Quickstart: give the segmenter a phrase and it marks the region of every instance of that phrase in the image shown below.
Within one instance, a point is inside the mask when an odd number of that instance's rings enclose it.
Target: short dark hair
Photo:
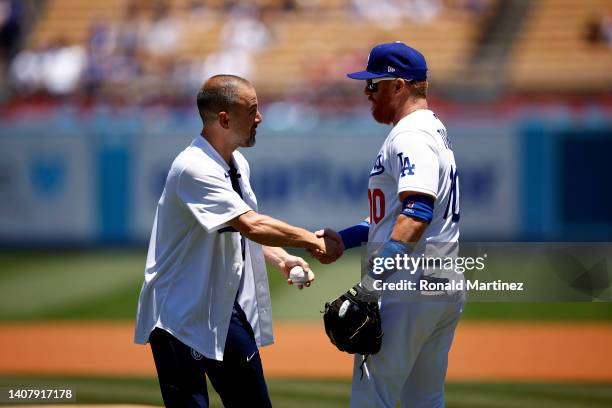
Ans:
[[[229,112],[239,103],[240,86],[251,86],[249,81],[238,76],[232,75],[215,75],[207,80],[197,94],[197,105],[200,116],[203,122],[207,120],[214,120],[217,114],[222,111]]]

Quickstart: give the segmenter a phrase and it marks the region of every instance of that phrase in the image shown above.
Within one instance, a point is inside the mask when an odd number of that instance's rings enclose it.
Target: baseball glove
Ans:
[[[326,302],[323,318],[326,332],[331,342],[340,350],[351,354],[358,353],[364,355],[376,354],[380,349],[383,335],[378,300],[377,296],[365,290],[358,284],[331,302]]]

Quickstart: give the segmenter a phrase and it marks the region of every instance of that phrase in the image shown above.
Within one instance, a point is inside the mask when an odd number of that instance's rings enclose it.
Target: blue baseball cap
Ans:
[[[393,77],[419,81],[426,80],[427,76],[427,66],[425,58],[419,51],[399,41],[390,43],[386,43],[375,46],[371,51],[369,55],[366,70],[347,74],[348,78],[359,80],[365,80],[386,77]]]

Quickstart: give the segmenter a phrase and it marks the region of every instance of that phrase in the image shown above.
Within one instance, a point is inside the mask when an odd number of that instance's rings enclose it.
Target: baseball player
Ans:
[[[375,121],[393,126],[376,157],[369,178],[368,194],[370,212],[368,220],[338,233],[328,229],[317,234],[340,237],[346,249],[356,247],[365,242],[383,244],[377,255],[392,258],[398,254],[415,256],[422,253],[426,244],[440,243],[437,255],[452,256],[456,254],[459,231],[459,189],[457,169],[451,145],[445,127],[433,111],[429,110],[426,98],[427,84],[427,67],[425,58],[420,52],[400,42],[379,44],[370,51],[366,70],[349,74],[349,78],[366,81],[364,93],[371,103],[371,111]],[[383,336],[380,353],[367,357],[355,355],[350,407],[354,408],[369,407],[395,407],[399,400],[402,407],[444,407],[444,382],[447,366],[447,357],[463,305],[463,294],[459,293],[449,301],[413,301],[383,290],[380,301]],[[325,263],[335,259],[331,255],[318,257]]]
[[[246,159],[235,149],[254,146],[257,126],[262,120],[255,91],[251,84],[243,78],[229,75],[218,75],[207,80],[197,95],[197,106],[203,122],[202,134],[177,156],[171,167],[156,211],[145,268],[145,279],[139,298],[135,335],[135,343],[150,343],[165,405],[169,407],[208,407],[208,399],[205,374],[227,407],[271,407],[258,349],[273,342],[270,298],[264,258],[288,276],[291,268],[297,265],[309,271],[308,264],[301,258],[290,255],[279,246],[301,247],[313,251],[338,251],[337,246],[329,238],[323,239],[308,231],[257,213],[257,202],[249,182],[250,169]]]

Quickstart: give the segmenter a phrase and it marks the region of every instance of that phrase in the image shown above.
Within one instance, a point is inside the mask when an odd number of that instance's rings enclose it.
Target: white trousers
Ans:
[[[456,327],[463,309],[464,301],[450,302],[439,301],[417,302],[382,303],[381,308],[382,327],[384,334],[381,350],[375,355],[370,356],[360,369],[363,359],[362,355],[355,355],[350,408],[395,408],[399,400],[401,408],[435,408],[444,407],[444,384],[448,362],[448,355]]]

